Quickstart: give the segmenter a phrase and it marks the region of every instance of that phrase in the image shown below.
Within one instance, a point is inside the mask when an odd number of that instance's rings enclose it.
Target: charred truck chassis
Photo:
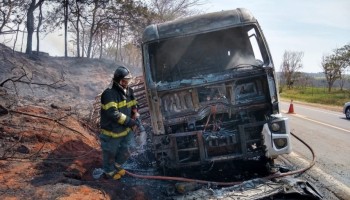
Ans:
[[[143,37],[143,58],[145,83],[153,131],[152,137],[153,151],[160,167],[176,168],[205,165],[209,163],[256,158],[264,158],[273,159],[282,154],[289,153],[291,149],[288,120],[280,115],[278,101],[278,94],[273,63],[264,37],[256,19],[246,9],[238,9],[206,14],[150,26],[145,29]]]

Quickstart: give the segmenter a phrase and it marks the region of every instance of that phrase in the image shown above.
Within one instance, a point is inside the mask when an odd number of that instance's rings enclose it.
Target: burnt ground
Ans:
[[[115,181],[102,178],[98,180],[92,179],[92,171],[96,168],[101,166],[101,153],[96,135],[85,125],[73,116],[67,115],[67,111],[57,110],[45,110],[44,108],[33,106],[25,106],[10,111],[10,113],[0,118],[1,129],[0,130],[0,142],[1,146],[0,155],[0,195],[1,199],[152,199],[150,191],[153,191],[146,186],[132,185],[128,185],[128,181]]]
[[[93,126],[96,122],[93,104],[97,96],[107,87],[116,68],[116,62],[105,60],[81,58],[66,58],[43,56],[30,56],[17,52],[12,52],[10,48],[0,44],[0,194],[0,199],[147,199],[147,190],[136,186],[129,187],[121,181],[115,181],[102,179],[96,181],[91,176],[93,169],[101,166],[101,154],[96,130]],[[132,68],[133,73],[138,70]]]
[[[9,113],[4,115],[0,119],[0,142],[1,146],[0,153],[0,199],[175,199],[179,197],[188,199],[177,186],[180,181],[141,179],[126,175],[119,181],[108,179],[104,177],[97,180],[93,179],[92,173],[95,168],[101,167],[101,153],[96,132],[91,129],[84,118],[80,118],[70,111],[49,108],[27,105],[13,109],[8,109]],[[268,174],[263,164],[256,161],[241,162],[226,164],[216,164],[212,166],[206,166],[199,171],[198,168],[179,170],[167,171],[167,176],[181,177],[220,182],[239,182],[262,177]],[[150,151],[137,151],[133,154],[125,165],[126,169],[133,173],[141,175],[165,175],[161,169],[157,169]],[[194,189],[208,188],[213,189],[220,189],[217,185],[189,185]],[[309,199],[299,196],[290,198],[282,195],[273,199]],[[145,124],[146,130],[150,131],[150,127]]]
[[[0,148],[0,195],[1,199],[170,199],[175,195],[180,195],[175,190],[176,181],[167,181],[140,179],[125,175],[120,181],[103,178],[96,180],[92,178],[92,171],[101,166],[101,153],[97,136],[86,124],[83,119],[79,119],[69,111],[28,105],[22,107],[18,107],[0,118]],[[171,171],[166,175],[218,181],[246,180],[263,175],[263,169],[260,174],[252,170],[255,163],[248,163],[244,165],[230,166],[222,165],[212,166],[210,173],[200,174],[197,169],[191,169],[179,171]],[[136,153],[130,158],[125,167],[134,173],[146,175],[162,175],[162,171],[155,168],[151,153],[147,151],[142,153]]]

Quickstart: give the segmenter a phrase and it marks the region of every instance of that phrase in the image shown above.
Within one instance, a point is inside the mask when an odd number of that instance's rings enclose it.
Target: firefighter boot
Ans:
[[[115,171],[110,172],[105,174],[110,178],[114,179],[115,180],[119,180],[121,177],[121,175]]]
[[[115,167],[117,171],[117,174],[121,175],[119,176],[124,176],[126,172],[125,169],[124,169],[120,167],[122,166],[117,163],[115,163]]]

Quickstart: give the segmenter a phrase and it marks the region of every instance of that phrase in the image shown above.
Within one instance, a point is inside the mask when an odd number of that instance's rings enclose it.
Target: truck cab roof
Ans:
[[[144,31],[142,41],[144,43],[150,42],[152,41],[165,39],[171,37],[182,36],[201,33],[233,27],[240,26],[247,24],[257,23],[256,19],[247,9],[241,8],[236,8],[238,9],[217,12],[199,15],[179,19],[163,23],[150,25]],[[197,27],[192,27],[194,23]]]

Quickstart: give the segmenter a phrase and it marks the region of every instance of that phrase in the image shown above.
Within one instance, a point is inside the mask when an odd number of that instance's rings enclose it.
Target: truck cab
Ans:
[[[278,90],[273,61],[265,38],[258,22],[248,10],[241,8],[237,9],[204,14],[148,26],[144,31],[142,40],[143,68],[146,91],[146,96],[149,108],[152,128],[152,149],[159,166],[172,169],[177,169],[185,167],[194,167],[216,162],[230,162],[234,160],[247,160],[252,159],[273,160],[279,155],[291,152],[291,143],[288,119],[282,116],[280,112]]]

